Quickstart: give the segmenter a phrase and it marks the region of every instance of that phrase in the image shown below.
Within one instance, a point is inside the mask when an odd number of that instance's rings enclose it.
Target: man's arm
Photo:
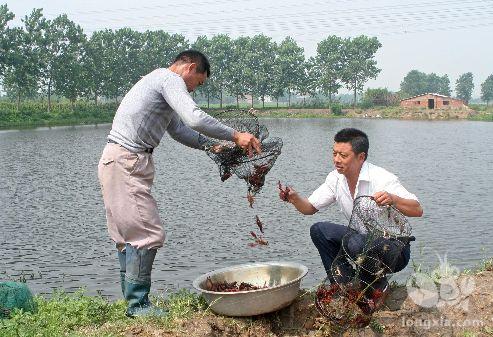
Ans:
[[[305,215],[313,215],[319,211],[309,202],[308,198],[303,197],[298,194],[295,190],[290,187],[283,195],[281,191],[279,195],[281,199],[294,205],[297,210],[301,213]]]
[[[196,131],[203,134],[216,139],[233,141],[238,146],[245,150],[250,157],[254,152],[261,153],[260,141],[251,134],[244,132],[239,132],[226,125],[209,115],[199,108],[187,91],[183,80],[179,79],[175,80],[171,79],[166,81],[161,90],[163,97],[170,106],[187,126]]]
[[[174,115],[171,120],[166,131],[170,136],[170,137],[184,145],[193,148],[198,149],[202,149],[203,138],[199,133],[183,123],[180,118],[176,115]]]
[[[420,204],[417,200],[403,198],[391,193],[385,191],[381,191],[374,194],[373,197],[378,206],[384,206],[391,205],[397,208],[403,215],[411,217],[421,217],[423,213],[423,210]]]

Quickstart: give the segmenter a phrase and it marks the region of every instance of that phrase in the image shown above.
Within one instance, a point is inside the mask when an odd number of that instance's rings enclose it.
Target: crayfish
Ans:
[[[253,238],[254,238],[254,241],[255,242],[247,244],[251,247],[254,247],[258,245],[268,245],[268,241],[265,240],[262,235],[256,235],[252,230],[250,233]]]
[[[253,208],[253,206],[255,199],[253,194],[251,192],[250,194],[250,189],[247,193],[247,198],[249,205],[250,208]]]
[[[265,182],[265,177],[268,172],[270,169],[270,167],[268,163],[267,164],[259,165],[254,164],[254,171],[251,175],[247,177],[247,183],[251,186],[252,186],[254,190],[258,191],[262,188]]]
[[[339,284],[335,283],[328,286],[322,285],[317,290],[315,302],[316,307],[323,316],[340,326],[345,328],[352,327],[360,328],[366,326],[370,323],[371,317],[368,313],[369,311],[362,308],[369,303],[369,301],[365,302],[360,299],[364,295],[357,285],[349,284]]]
[[[261,287],[255,286],[249,283],[242,282],[238,285],[236,281],[230,282],[224,281],[215,283],[208,277],[206,281],[206,288],[208,291],[221,292],[233,292],[244,291],[257,290],[263,288],[267,288],[267,286]]]
[[[280,191],[280,197],[282,200],[287,202],[289,197],[289,194],[290,190],[288,186],[287,185],[284,189],[282,186],[281,182],[279,180],[278,183],[278,187]]]

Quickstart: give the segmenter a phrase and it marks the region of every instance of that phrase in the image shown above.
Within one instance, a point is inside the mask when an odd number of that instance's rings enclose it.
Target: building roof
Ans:
[[[457,99],[447,96],[436,93],[424,93],[422,94],[417,95],[407,98],[400,100],[402,101],[412,99],[418,97],[427,95],[431,95],[440,97],[445,98],[456,100],[460,100],[461,99]]]

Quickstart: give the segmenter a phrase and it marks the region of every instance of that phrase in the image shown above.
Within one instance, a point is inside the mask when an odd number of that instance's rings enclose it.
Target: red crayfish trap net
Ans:
[[[207,155],[218,165],[220,173],[221,180],[225,181],[234,174],[241,179],[245,180],[248,186],[248,193],[252,196],[258,193],[265,183],[265,177],[274,164],[281,151],[283,144],[281,138],[274,137],[267,139],[269,135],[267,127],[259,124],[258,119],[252,111],[238,110],[227,110],[216,115],[216,118],[224,124],[242,132],[248,132],[252,134],[260,140],[262,153],[255,153],[251,158],[240,148],[230,141],[221,141],[211,138],[207,138],[205,145]]]
[[[409,242],[415,239],[411,235],[411,228],[405,216],[393,206],[378,206],[371,196],[361,196],[355,199],[352,214],[347,232],[342,239],[340,251],[333,262],[327,278],[317,291],[316,306],[321,314],[341,326],[350,327],[361,327],[369,324],[372,313],[382,305],[388,289],[388,283],[386,275],[402,270],[408,262],[403,257],[406,249],[409,250]]]

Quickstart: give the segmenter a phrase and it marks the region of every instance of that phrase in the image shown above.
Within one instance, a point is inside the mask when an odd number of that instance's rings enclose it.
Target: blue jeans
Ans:
[[[370,257],[366,259],[364,271],[360,274],[362,279],[367,279],[372,277],[374,269],[378,267],[371,264],[375,261],[381,262],[387,267],[384,274],[397,272],[405,268],[409,261],[410,257],[410,244],[403,244],[399,241],[393,239],[377,238],[368,245],[368,238],[367,234],[361,234],[356,232],[348,227],[329,222],[317,222],[310,229],[311,239],[318,250],[329,279],[333,281],[331,272],[331,268],[334,260],[340,252],[346,254],[354,261],[359,253],[365,252],[365,256]],[[344,250],[340,251],[344,242]],[[374,280],[368,280],[369,283]],[[349,274],[345,276],[351,277]]]

